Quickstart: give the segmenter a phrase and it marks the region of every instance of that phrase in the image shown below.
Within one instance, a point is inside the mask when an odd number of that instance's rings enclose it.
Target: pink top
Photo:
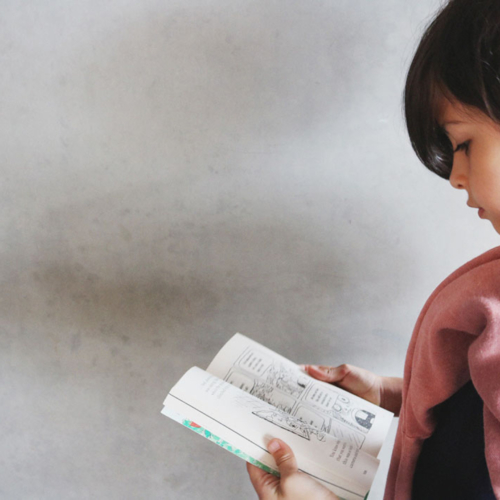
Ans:
[[[500,247],[497,247],[468,262],[453,273],[437,287],[424,306],[415,326],[406,357],[404,373],[403,402],[385,493],[384,500],[409,500],[411,496],[412,482],[417,460],[424,440],[432,434],[436,425],[432,410],[434,406],[446,400],[471,379],[484,404],[485,455],[495,497],[500,500]]]

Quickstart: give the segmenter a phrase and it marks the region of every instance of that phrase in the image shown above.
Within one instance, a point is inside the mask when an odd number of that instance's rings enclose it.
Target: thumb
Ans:
[[[274,459],[278,467],[282,479],[284,479],[288,476],[298,471],[298,467],[297,462],[294,454],[291,448],[286,443],[279,439],[275,438],[269,442],[267,447]]]
[[[310,375],[316,379],[331,383],[338,382],[345,378],[349,371],[347,364],[336,367],[323,366],[311,365],[304,365],[305,371]]]

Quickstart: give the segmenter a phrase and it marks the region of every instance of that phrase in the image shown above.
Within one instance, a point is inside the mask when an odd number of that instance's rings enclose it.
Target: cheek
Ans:
[[[500,149],[494,148],[489,148],[485,151],[478,151],[471,160],[469,176],[469,184],[476,203],[488,205],[491,211],[497,209],[500,213]]]
[[[500,164],[498,169],[493,171],[488,175],[486,175],[481,178],[479,183],[481,187],[480,189],[481,191],[480,195],[491,204],[491,209],[495,208],[500,212]]]

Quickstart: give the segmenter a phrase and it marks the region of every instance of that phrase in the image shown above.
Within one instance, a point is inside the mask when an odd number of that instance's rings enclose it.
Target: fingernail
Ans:
[[[274,453],[279,450],[281,446],[279,442],[280,441],[275,440],[273,441],[271,441],[268,445],[268,449],[270,453]]]
[[[297,366],[303,371],[307,371],[307,367],[308,365],[301,364]]]

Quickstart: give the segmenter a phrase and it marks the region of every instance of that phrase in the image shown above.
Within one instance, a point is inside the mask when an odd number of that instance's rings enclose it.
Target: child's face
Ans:
[[[478,214],[481,218],[490,220],[496,232],[500,234],[500,125],[496,123],[477,109],[462,105],[456,102],[444,101],[439,122],[445,130],[453,146],[454,152],[453,167],[450,178],[450,182],[453,187],[466,190],[468,194],[468,206],[479,209]]]

